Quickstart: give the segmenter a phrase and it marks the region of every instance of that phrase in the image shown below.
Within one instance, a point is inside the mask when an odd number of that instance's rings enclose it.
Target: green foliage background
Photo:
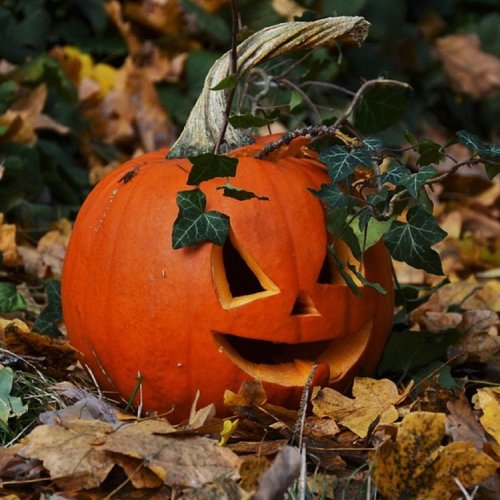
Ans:
[[[101,61],[119,67],[127,55],[126,45],[104,9],[104,0],[4,0],[0,5],[0,58],[14,65],[14,70],[0,74],[0,113],[6,112],[23,88],[33,88],[43,81],[49,90],[44,112],[71,129],[71,134],[63,135],[48,131],[38,131],[38,139],[34,146],[2,139],[5,130],[0,125],[0,159],[5,170],[0,181],[0,210],[12,221],[25,228],[25,236],[32,240],[43,234],[51,222],[62,216],[74,217],[88,190],[88,161],[80,146],[81,137],[88,132],[88,125],[80,111],[76,90],[58,62],[47,53],[56,45],[71,45]],[[452,133],[464,128],[487,140],[499,133],[500,97],[478,100],[453,91],[434,52],[432,41],[424,36],[423,26],[438,22],[440,36],[452,33],[475,33],[481,38],[482,50],[500,56],[500,15],[497,0],[453,0],[416,2],[399,0],[304,0],[300,4],[310,10],[304,17],[335,15],[362,15],[372,23],[368,41],[359,49],[346,51],[341,58],[327,51],[317,51],[312,59],[298,65],[293,72],[293,78],[323,80],[355,91],[364,79],[383,76],[409,82],[414,90],[409,107],[402,121],[384,131],[384,142],[402,143],[402,130],[408,128],[417,133],[423,121]],[[183,77],[178,84],[160,83],[157,88],[162,104],[178,128],[182,126],[200,90],[204,76],[214,60],[230,47],[230,10],[227,4],[214,13],[208,13],[189,0],[182,0],[182,6],[190,21],[190,29],[178,37],[169,37],[132,23],[132,29],[144,42],[149,41],[172,55],[189,49]],[[282,21],[268,0],[239,0],[238,4],[245,29],[254,30]],[[311,122],[308,110],[290,90],[280,91],[279,102],[294,104],[293,116],[288,115],[288,124],[292,127]],[[341,107],[349,96],[335,93],[328,89],[310,89],[310,98],[320,105]],[[91,137],[93,151],[106,160],[123,159],[127,152]],[[373,123],[360,124],[368,132],[373,131]],[[325,112],[323,119],[332,118]]]

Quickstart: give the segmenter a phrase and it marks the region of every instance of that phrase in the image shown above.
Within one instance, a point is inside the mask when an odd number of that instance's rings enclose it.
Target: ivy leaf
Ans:
[[[443,274],[441,263],[439,256],[430,246],[440,241],[448,234],[440,228],[434,217],[421,206],[412,206],[407,213],[407,222],[395,221],[393,222],[389,231],[385,234],[384,239],[392,257],[397,260],[402,261],[416,268],[424,270],[433,274]]]
[[[233,89],[237,87],[238,83],[238,79],[236,75],[232,74],[231,74],[224,78],[218,83],[213,87],[210,90],[216,91],[228,89]]]
[[[229,227],[229,218],[227,215],[214,211],[205,212],[206,202],[206,196],[200,189],[197,189],[177,193],[177,204],[179,208],[179,213],[173,225],[172,240],[173,249],[176,249],[197,244],[204,241],[209,241],[222,246],[227,238]]]
[[[365,277],[358,269],[355,265],[351,264],[347,264],[347,267],[351,270],[364,286],[367,286],[374,289],[375,290],[379,293],[383,295],[387,295],[388,292],[379,283],[373,282],[368,281]]]
[[[223,189],[223,196],[224,196],[236,199],[240,201],[243,201],[251,199],[257,199],[263,201],[267,201],[270,199],[265,196],[259,196],[253,192],[242,189],[228,183],[223,186],[216,188],[219,190]]]
[[[408,191],[413,198],[418,198],[420,192],[425,183],[430,179],[436,175],[437,171],[434,167],[430,166],[426,166],[421,168],[418,172],[400,180],[400,184],[404,186]]]
[[[383,142],[381,138],[374,136],[370,136],[363,139],[363,143],[370,152],[374,152],[380,150],[383,146]]]
[[[354,234],[358,240],[359,247],[365,251],[380,241],[380,240],[389,230],[392,224],[393,220],[391,219],[384,221],[380,221],[373,217],[369,217],[365,224],[358,216],[351,225]]]
[[[50,279],[45,282],[45,289],[48,300],[48,304],[36,320],[33,328],[36,332],[56,337],[62,335],[62,334],[56,325],[63,320],[61,301],[60,282],[54,279]]]
[[[335,262],[337,269],[341,275],[344,280],[346,284],[353,294],[360,298],[361,292],[350,274],[346,270],[347,264],[342,261],[338,256],[335,251],[331,250],[331,254]]]
[[[26,303],[23,297],[18,293],[16,288],[14,284],[8,283],[0,283],[0,313],[11,312],[26,309]]]
[[[366,147],[362,148],[355,148],[350,151],[345,147],[336,145],[326,150],[320,154],[319,160],[327,166],[329,175],[333,183],[343,180],[353,173],[354,169],[359,166],[371,167],[371,158],[369,150]]]
[[[234,177],[236,174],[238,159],[222,155],[216,155],[212,153],[205,153],[189,159],[193,165],[193,166],[189,174],[187,182],[188,185],[197,185],[204,181],[217,177]]]
[[[372,194],[368,195],[366,200],[369,205],[376,206],[381,204],[385,204],[386,200],[387,200],[389,195],[389,191],[387,187],[385,186],[379,190]]]
[[[354,110],[354,124],[362,133],[367,134],[378,132],[385,129],[399,121],[403,116],[409,102],[409,93],[407,88],[387,82],[380,82],[380,83],[368,89],[363,95],[359,103]]]
[[[488,153],[488,146],[476,135],[469,132],[465,130],[461,130],[456,133],[458,141],[464,145],[469,149],[474,152],[476,152],[481,155],[484,152]]]
[[[439,163],[446,157],[440,145],[429,139],[423,139],[417,144],[416,149],[420,156],[417,161],[417,165],[428,165],[432,163]]]
[[[336,184],[322,184],[319,190],[309,189],[311,193],[325,203],[326,206],[330,209],[340,208],[345,207],[351,206],[355,200],[353,196],[343,193]]]
[[[383,183],[387,182],[396,185],[401,185],[403,179],[407,178],[410,172],[407,168],[403,166],[398,164],[392,163],[390,166],[388,171],[382,174],[381,179]]]
[[[255,116],[249,113],[239,115],[233,115],[228,119],[231,125],[236,128],[242,128],[259,127],[267,125],[274,120],[261,117]]]

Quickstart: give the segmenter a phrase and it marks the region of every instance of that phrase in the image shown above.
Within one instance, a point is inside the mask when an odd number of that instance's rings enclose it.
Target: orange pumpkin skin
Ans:
[[[332,283],[318,282],[325,259],[327,240],[323,207],[307,188],[319,189],[320,185],[329,182],[324,166],[313,159],[287,157],[274,161],[253,159],[252,154],[262,148],[262,139],[258,144],[237,149],[230,154],[239,158],[238,171],[231,184],[269,198],[268,202],[255,199],[240,201],[222,196],[222,179],[207,180],[201,187],[207,196],[207,210],[217,210],[230,216],[230,240],[259,280],[261,289],[237,291],[231,289],[240,269],[218,246],[208,242],[175,251],[172,247],[172,228],[178,212],[176,193],[190,188],[185,184],[191,164],[187,159],[165,160],[166,149],[129,161],[103,179],[90,194],[77,217],[65,261],[62,279],[62,306],[70,342],[84,354],[86,362],[104,389],[118,392],[127,400],[133,392],[138,372],[142,379],[142,401],[145,409],[165,412],[175,408],[169,417],[173,422],[187,417],[197,390],[201,392],[198,406],[213,403],[221,410],[224,390],[237,390],[244,379],[263,379],[270,400],[277,404],[296,404],[313,361],[294,361],[306,356],[320,365],[316,382],[342,388],[356,375],[373,373],[392,325],[393,295],[389,256],[381,243],[369,249],[364,256],[364,272],[367,279],[381,284],[389,293],[385,296],[362,286],[362,298],[356,298],[334,271],[329,278]]]

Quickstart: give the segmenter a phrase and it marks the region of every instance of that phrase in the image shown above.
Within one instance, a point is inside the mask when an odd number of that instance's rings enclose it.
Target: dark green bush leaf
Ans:
[[[407,374],[416,368],[424,366],[430,363],[445,357],[448,347],[459,339],[460,335],[458,331],[454,330],[441,333],[433,333],[422,331],[412,331],[396,332],[392,334],[385,349],[383,357],[378,369],[378,374],[383,374],[389,372]]]
[[[227,89],[233,89],[237,87],[238,83],[238,78],[235,74],[231,74],[224,78],[213,87],[210,89],[213,91],[217,91]]]
[[[36,320],[33,328],[36,332],[56,337],[62,335],[57,326],[63,319],[61,301],[60,281],[54,279],[50,279],[45,282],[45,289],[47,296],[48,304]]]
[[[439,255],[430,247],[440,241],[448,234],[440,228],[434,217],[421,206],[413,206],[408,210],[406,223],[399,221],[394,221],[389,231],[385,234],[384,239],[385,243],[388,248],[391,255],[394,259],[405,262],[411,266],[435,274],[443,274],[441,263]]]
[[[399,121],[403,117],[409,102],[409,92],[407,88],[386,82],[382,82],[366,90],[354,112],[354,124],[362,133],[367,134],[378,132],[385,129]]]
[[[209,153],[206,153],[195,157],[189,158],[193,166],[189,174],[187,182],[188,185],[197,185],[204,181],[217,177],[235,177],[238,161],[237,159],[226,156]]]
[[[24,299],[17,291],[15,285],[8,283],[0,283],[0,313],[5,312],[10,312],[14,311],[23,310],[26,308],[26,303]]]
[[[238,128],[242,128],[259,127],[267,125],[274,120],[269,120],[263,117],[258,117],[253,115],[249,113],[246,113],[241,115],[234,115],[229,118],[229,121],[233,127]]]
[[[439,163],[444,160],[445,156],[440,145],[429,139],[423,139],[417,144],[416,148],[420,156],[417,161],[417,165],[429,165],[432,163]]]
[[[227,215],[214,211],[205,212],[206,202],[206,196],[200,189],[197,189],[177,193],[177,204],[179,208],[179,213],[173,225],[172,242],[174,249],[190,246],[205,241],[210,241],[219,245],[223,245],[227,237],[229,229],[229,218]]]

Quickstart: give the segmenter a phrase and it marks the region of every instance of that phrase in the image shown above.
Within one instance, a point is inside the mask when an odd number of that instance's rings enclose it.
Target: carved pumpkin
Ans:
[[[200,405],[214,402],[221,409],[224,389],[237,390],[243,379],[256,378],[265,382],[269,398],[276,403],[296,402],[314,363],[319,365],[316,382],[339,387],[349,382],[355,374],[372,372],[379,359],[392,323],[393,301],[389,257],[381,243],[366,251],[363,270],[368,280],[380,283],[390,292],[385,296],[362,286],[362,297],[357,298],[345,284],[328,258],[324,210],[320,202],[308,191],[329,182],[324,166],[313,159],[295,157],[296,147],[279,151],[277,160],[256,160],[253,156],[269,138],[261,139],[255,144],[236,149],[229,154],[239,158],[237,173],[231,184],[270,198],[266,201],[253,199],[241,202],[222,195],[220,178],[202,183],[207,197],[207,210],[217,210],[230,216],[230,235],[222,247],[207,242],[192,247],[173,250],[171,238],[173,223],[177,216],[176,193],[190,188],[185,184],[191,164],[187,159],[166,159],[166,150],[151,153],[125,163],[99,183],[83,205],[76,222],[65,261],[62,284],[63,312],[70,340],[85,356],[86,361],[104,388],[117,391],[127,399],[132,393],[140,372],[144,407],[149,410],[168,411],[174,405],[173,421],[186,417],[197,390],[201,391]],[[336,249],[348,260],[350,251],[341,245]]]

